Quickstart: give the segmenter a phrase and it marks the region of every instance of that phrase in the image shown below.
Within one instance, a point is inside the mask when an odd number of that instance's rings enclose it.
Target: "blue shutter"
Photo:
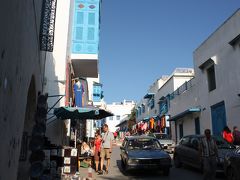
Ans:
[[[72,49],[72,53],[77,54],[98,54],[99,34],[99,12],[100,0],[75,0],[74,17],[73,24]],[[80,9],[80,4],[82,4],[81,8]]]

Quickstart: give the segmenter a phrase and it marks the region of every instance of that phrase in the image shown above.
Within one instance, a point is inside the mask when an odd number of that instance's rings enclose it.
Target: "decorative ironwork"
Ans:
[[[54,41],[55,22],[56,13],[57,1],[58,0],[43,0],[42,9],[41,21],[40,36],[40,50],[52,52],[53,51]]]
[[[79,4],[79,8],[84,8],[84,5],[83,4]]]
[[[89,7],[90,9],[94,9],[95,7],[95,5],[90,5]]]

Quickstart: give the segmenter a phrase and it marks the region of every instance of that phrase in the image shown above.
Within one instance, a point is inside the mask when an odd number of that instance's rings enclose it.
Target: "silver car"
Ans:
[[[154,137],[157,138],[163,148],[166,152],[173,153],[174,151],[175,146],[175,142],[170,138],[168,134],[162,133],[151,133],[153,134],[149,134],[149,135]]]

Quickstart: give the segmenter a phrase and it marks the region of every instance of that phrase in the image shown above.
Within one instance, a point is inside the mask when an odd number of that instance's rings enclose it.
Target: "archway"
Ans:
[[[19,157],[18,174],[16,175],[18,175],[17,179],[20,180],[24,180],[29,179],[29,172],[30,164],[28,159],[29,159],[30,152],[29,147],[29,143],[33,127],[34,123],[35,125],[34,117],[36,109],[36,100],[37,102],[36,93],[35,79],[33,75],[28,89],[27,102],[25,113],[24,125],[22,133],[21,149]]]

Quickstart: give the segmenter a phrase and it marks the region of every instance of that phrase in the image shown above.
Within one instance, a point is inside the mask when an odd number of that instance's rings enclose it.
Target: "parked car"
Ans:
[[[170,153],[173,153],[174,151],[175,146],[175,142],[171,139],[169,135],[164,133],[152,133],[148,135],[151,136],[152,136],[158,139],[164,150]]]
[[[225,158],[224,159],[224,168],[225,176],[226,174],[228,180],[240,180],[240,170],[239,172],[240,164],[240,147],[237,148],[237,149],[226,154]]]
[[[200,140],[205,136],[202,135],[190,135],[182,138],[179,143],[175,148],[173,159],[174,159],[174,164],[176,168],[181,167],[182,164],[186,164],[199,169],[202,170],[203,168],[199,155],[199,144]],[[217,161],[217,172],[224,172],[224,167],[223,169],[224,162],[224,158],[227,152],[232,152],[235,148],[235,146],[231,144],[226,141],[220,136],[213,136],[213,137],[216,141],[216,143],[218,147],[218,155],[219,157]]]
[[[164,175],[169,175],[171,164],[171,158],[168,153],[167,153],[162,149],[161,145],[157,139],[153,137],[147,136],[130,136],[125,138],[121,147],[120,146],[121,151],[121,155],[120,153],[123,169],[127,171],[131,169],[153,169],[162,170]]]

